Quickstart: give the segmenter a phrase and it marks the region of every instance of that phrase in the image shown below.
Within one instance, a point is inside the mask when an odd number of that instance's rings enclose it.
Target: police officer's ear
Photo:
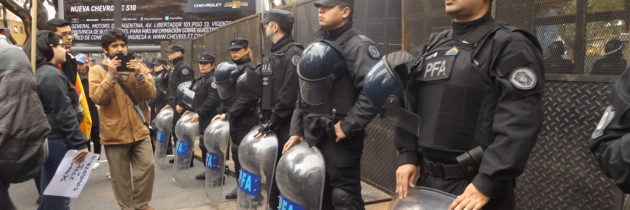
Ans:
[[[272,28],[272,29],[274,33],[278,33],[280,30],[280,25],[277,23],[273,23]]]
[[[336,5],[341,8],[342,14],[342,18],[345,19],[351,19],[352,15],[352,11],[353,13],[351,6],[345,3],[340,3],[342,4]]]

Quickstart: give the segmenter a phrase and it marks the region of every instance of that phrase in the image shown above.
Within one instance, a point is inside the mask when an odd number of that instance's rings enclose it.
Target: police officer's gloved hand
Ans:
[[[269,132],[277,130],[276,129],[276,125],[273,121],[269,121],[262,124],[260,129],[259,130],[260,133],[268,134]]]

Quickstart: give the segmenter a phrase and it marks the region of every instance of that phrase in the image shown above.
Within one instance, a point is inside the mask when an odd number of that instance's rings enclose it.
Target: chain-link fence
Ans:
[[[627,47],[630,0],[495,0],[494,15],[496,20],[528,30],[537,37],[543,48],[547,82],[544,99],[545,115],[544,124],[537,143],[530,157],[526,171],[517,182],[516,196],[518,209],[620,209],[623,202],[623,195],[610,180],[603,176],[593,156],[588,149],[589,136],[608,102],[607,98],[612,82],[626,67],[627,61],[623,58],[629,53]],[[426,0],[403,0],[404,48],[409,51],[417,51],[426,43],[431,33],[449,29],[452,20],[444,11],[444,3],[440,1]]]

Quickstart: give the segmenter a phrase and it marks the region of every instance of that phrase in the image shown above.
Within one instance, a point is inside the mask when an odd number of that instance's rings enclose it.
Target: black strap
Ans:
[[[134,109],[136,112],[140,117],[143,122],[143,124],[149,128],[149,125],[140,107],[135,99],[126,85],[119,80],[117,80],[118,83],[126,94],[131,100],[133,104]]]
[[[427,158],[423,158],[422,168],[430,174],[435,177],[447,180],[462,179],[468,178],[462,170],[458,164],[446,164],[429,160]]]
[[[127,96],[129,97],[133,104],[133,107],[134,109],[141,119],[143,123],[149,130],[150,131],[151,130],[146,118],[142,112],[142,111],[135,98],[131,93],[127,86],[119,80],[117,80],[117,82],[121,87]],[[106,71],[107,71],[104,65],[100,64],[99,65]]]

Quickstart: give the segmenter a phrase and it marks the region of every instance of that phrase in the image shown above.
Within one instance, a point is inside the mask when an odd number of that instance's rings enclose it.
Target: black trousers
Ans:
[[[205,146],[204,140],[205,141],[203,133],[200,134],[200,139],[199,146],[202,153],[202,161],[204,164],[205,167],[206,159],[208,151]]]
[[[9,184],[8,183],[4,183],[4,181],[0,180],[0,204],[2,204],[2,208],[6,208],[8,210],[14,210],[16,209],[10,198],[8,190],[9,186]]]
[[[182,114],[177,112],[175,107],[172,107],[173,111],[173,119],[171,131],[172,141],[168,141],[168,145],[167,154],[172,154],[172,148],[173,148],[177,145],[175,145],[178,139],[175,133],[175,128],[178,120],[181,118]]]
[[[365,209],[361,191],[361,174],[360,165],[365,134],[345,138],[340,142],[336,144],[335,139],[327,138],[317,144],[324,157],[326,168],[326,179],[323,198],[322,209],[340,209],[333,204],[333,199],[332,192],[334,188],[341,189],[350,194],[352,198],[352,209],[359,210]]]
[[[278,126],[278,129],[276,133],[278,140],[278,152],[276,161],[276,165],[277,163],[281,157],[282,153],[282,150],[287,141],[290,137],[290,122]],[[273,209],[278,209],[279,203],[279,199],[278,197],[280,193],[278,189],[275,181],[275,177],[274,176],[274,181],[272,185],[270,190],[269,207]]]
[[[462,194],[467,186],[472,182],[467,179],[457,179],[447,180],[437,177],[428,174],[425,170],[421,170],[421,177],[416,185],[427,187],[444,191],[452,194],[457,196]],[[485,210],[511,210],[515,208],[514,193],[514,185],[510,186],[505,186],[504,192],[500,193],[498,197],[490,199],[489,203],[482,208]]]
[[[234,162],[236,177],[237,182],[239,179],[240,171],[241,167],[240,162],[238,158],[238,148],[243,139],[247,134],[250,131],[251,127],[247,129],[239,128],[234,131],[230,131],[231,147],[231,157]]]
[[[92,122],[92,127],[90,137],[91,135],[90,140],[93,142],[94,150],[93,152],[97,154],[101,154],[101,149],[102,147],[100,143],[100,121],[99,117],[98,110],[94,109],[95,110],[90,110],[91,114]],[[88,144],[88,149],[90,148]]]

